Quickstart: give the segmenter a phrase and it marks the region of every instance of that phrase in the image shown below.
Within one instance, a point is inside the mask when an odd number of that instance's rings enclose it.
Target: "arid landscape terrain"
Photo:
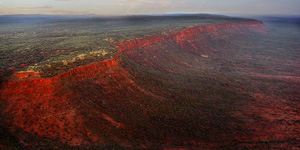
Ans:
[[[29,15],[14,15],[0,16],[0,114],[0,149],[300,149],[300,141],[300,18],[282,17],[257,17],[253,19],[204,14],[186,15],[172,15],[108,17]]]

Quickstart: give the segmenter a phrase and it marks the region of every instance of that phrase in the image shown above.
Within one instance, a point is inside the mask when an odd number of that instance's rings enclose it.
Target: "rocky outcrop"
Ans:
[[[203,46],[202,42],[212,42],[205,45],[207,49],[215,43],[210,41],[223,37],[229,37],[235,34],[243,34],[249,32],[254,32],[265,33],[265,28],[261,21],[250,21],[239,23],[230,23],[202,26],[193,27],[183,30],[176,34],[168,35],[157,34],[142,38],[122,42],[118,44],[119,54],[114,55],[112,58],[95,64],[89,64],[76,68],[72,69],[65,73],[49,78],[42,78],[38,73],[30,72],[23,72],[15,73],[12,78],[1,86],[1,102],[3,105],[4,114],[9,117],[8,122],[13,125],[29,133],[38,136],[61,141],[70,145],[77,145],[106,142],[103,138],[110,139],[111,141],[118,142],[119,138],[128,138],[133,139],[138,137],[149,138],[144,135],[139,135],[143,128],[136,132],[137,126],[140,127],[140,123],[151,124],[149,111],[155,112],[157,105],[148,106],[144,99],[151,100],[157,100],[156,103],[163,99],[162,97],[144,89],[133,81],[127,69],[131,67],[123,67],[121,55],[140,65],[153,69],[164,70],[171,72],[180,71],[173,69],[179,67],[197,67],[182,61],[173,55],[176,53],[179,57],[183,56],[181,51],[177,53],[177,51],[171,53],[169,45],[176,47],[181,50],[190,52],[208,57],[202,50]],[[146,47],[152,46],[154,47],[159,43],[167,43],[168,46],[151,49]],[[142,53],[134,53],[133,51],[139,49],[143,49]],[[212,35],[215,37],[208,39],[206,37]],[[161,124],[154,119],[154,123]],[[150,106],[154,110],[148,110]],[[199,61],[195,58],[191,58],[197,61]],[[140,121],[136,120],[141,117]],[[176,126],[174,129],[179,130]]]
[[[95,76],[100,73],[104,73],[116,69],[120,60],[118,55],[116,55],[111,59],[94,64],[90,64],[77,68],[71,70],[63,74],[50,78],[41,78],[38,73],[30,72],[25,72],[15,73],[9,81],[4,84],[1,90],[1,99],[5,106],[5,113],[7,116],[11,116],[10,123],[22,129],[27,132],[52,139],[58,139],[63,142],[66,142],[72,145],[76,145],[84,143],[87,141],[99,142],[99,138],[95,136],[91,135],[90,131],[84,126],[84,116],[78,114],[76,107],[72,104],[72,100],[75,100],[74,92],[68,87],[71,83]]]
[[[156,44],[156,43],[171,39],[175,41],[176,43],[180,44],[180,40],[181,41],[189,37],[195,36],[196,35],[200,35],[204,33],[215,32],[225,29],[231,29],[235,30],[235,32],[243,33],[247,32],[251,32],[266,33],[266,28],[261,21],[248,21],[250,22],[234,23],[226,23],[210,25],[206,25],[187,28],[187,29],[183,30],[176,34],[172,35],[165,35],[157,34],[149,36],[145,38],[140,38],[127,41],[124,41],[119,44],[118,45],[117,49],[122,52],[137,49]]]
[[[197,56],[207,58],[213,57],[217,55],[227,55],[228,51],[225,53],[220,54],[219,48],[225,45],[225,46],[237,37],[246,36],[251,33],[266,34],[266,28],[262,22],[258,21],[248,21],[250,22],[234,23],[227,23],[211,25],[199,26],[188,28],[179,32],[175,34],[169,35],[159,35],[159,34],[144,38],[131,40],[132,41],[125,41],[119,44],[118,48],[122,53],[125,56],[136,63],[147,68],[157,70],[162,70],[174,73],[181,73],[185,74],[185,71],[180,71],[180,69],[173,69],[176,68],[193,68],[197,69],[202,68],[207,68],[204,66],[200,66],[199,63],[193,63],[199,61]],[[196,61],[186,62],[186,60],[194,60]]]

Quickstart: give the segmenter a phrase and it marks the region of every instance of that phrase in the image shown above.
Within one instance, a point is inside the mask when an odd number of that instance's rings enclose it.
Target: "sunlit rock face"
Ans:
[[[1,98],[6,101],[7,105],[4,113],[11,117],[9,121],[14,125],[29,133],[36,134],[36,135],[53,139],[58,139],[63,142],[67,142],[73,145],[81,144],[87,142],[87,139],[94,142],[99,142],[99,138],[97,136],[91,135],[91,131],[86,127],[84,122],[85,118],[84,116],[78,113],[78,106],[74,105],[74,102],[80,99],[72,89],[70,86],[76,85],[82,81],[92,78],[95,82],[96,78],[100,82],[106,78],[104,74],[112,75],[115,69],[116,71],[120,61],[117,55],[112,58],[112,59],[101,62],[97,64],[84,66],[69,71],[63,74],[50,78],[41,78],[38,73],[28,72],[15,73],[9,81],[3,85],[6,87],[1,90]],[[117,76],[122,76],[122,74],[117,74]]]
[[[143,38],[126,41],[116,44],[119,52],[110,59],[94,64],[89,64],[70,70],[65,73],[49,78],[42,78],[38,73],[28,72],[15,73],[10,79],[1,86],[1,99],[8,123],[28,134],[18,137],[22,140],[31,135],[61,142],[71,146],[79,145],[81,146],[113,144],[129,148],[169,148],[174,146],[195,148],[200,147],[212,148],[224,145],[233,145],[237,140],[254,139],[254,136],[243,131],[242,123],[236,111],[243,102],[239,101],[244,95],[225,86],[239,87],[234,83],[227,83],[222,75],[215,73],[213,77],[208,77],[204,70],[213,70],[215,66],[203,65],[204,60],[224,53],[217,50],[220,46],[224,47],[238,36],[245,36],[249,34],[266,34],[266,27],[259,21],[250,21],[239,23],[228,23],[193,27],[185,29],[175,34],[165,35],[156,34]],[[217,88],[213,90],[213,84],[221,84]]]
[[[221,55],[218,49],[224,45],[228,44],[234,37],[239,36],[245,35],[251,33],[257,33],[266,34],[266,28],[261,21],[250,21],[249,22],[239,23],[228,23],[193,27],[183,30],[176,34],[172,35],[154,35],[141,39],[136,39],[128,41],[125,41],[119,44],[118,48],[122,53],[125,56],[136,63],[146,67],[169,71],[174,73],[179,72],[183,73],[185,68],[187,67],[199,69],[205,67],[200,63],[199,56],[204,57],[213,57],[216,55]],[[178,69],[182,66],[183,70]],[[189,63],[187,61],[188,59]]]
[[[203,34],[208,33],[213,34],[217,32],[221,32],[222,35],[222,30],[227,29],[225,30],[230,30],[229,32],[233,34],[235,33],[244,34],[247,32],[252,31],[262,33],[266,33],[266,29],[262,22],[258,21],[248,21],[250,22],[238,23],[227,23],[211,25],[201,26],[192,27],[181,31],[179,33],[172,35],[159,35],[161,34],[153,35],[149,36],[145,38],[135,39],[128,41],[124,41],[118,44],[118,48],[116,48],[122,52],[125,51],[133,50],[151,45],[153,45],[159,42],[165,41],[170,39],[173,40],[182,47],[184,47],[185,46],[181,44],[186,41],[187,38],[195,36],[201,36]]]

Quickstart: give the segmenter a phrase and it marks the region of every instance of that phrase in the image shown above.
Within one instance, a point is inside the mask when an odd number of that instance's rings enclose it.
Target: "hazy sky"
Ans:
[[[126,15],[149,14],[184,13],[203,13],[226,14],[279,14],[288,15],[292,14],[296,15],[300,15],[300,0],[0,0],[0,15],[7,14],[86,14],[109,15]]]

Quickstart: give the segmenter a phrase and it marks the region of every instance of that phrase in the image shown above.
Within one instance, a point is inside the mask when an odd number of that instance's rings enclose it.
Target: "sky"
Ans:
[[[190,13],[199,13],[222,14],[258,15],[300,15],[300,0],[0,0],[0,15],[13,14],[52,14],[56,15],[69,14],[75,14],[88,15],[92,14],[99,15],[131,15],[154,14]]]

